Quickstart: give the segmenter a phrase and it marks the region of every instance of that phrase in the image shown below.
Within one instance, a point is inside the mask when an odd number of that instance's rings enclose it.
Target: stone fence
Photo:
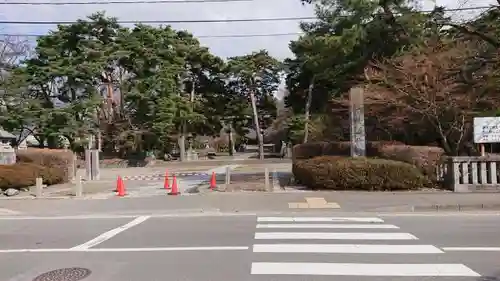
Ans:
[[[437,167],[437,177],[447,188],[456,192],[495,191],[500,191],[500,156],[458,156],[454,157],[447,157],[445,161]]]

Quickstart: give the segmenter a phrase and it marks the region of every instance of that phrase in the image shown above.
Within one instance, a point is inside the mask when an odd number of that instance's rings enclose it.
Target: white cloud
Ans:
[[[116,17],[120,20],[194,20],[205,19],[209,20],[255,18],[294,17],[304,17],[313,15],[313,9],[310,5],[304,6],[297,0],[256,0],[246,2],[208,3],[170,4],[82,5],[53,6],[1,5],[0,19],[4,20],[33,21],[70,21],[87,16],[97,11],[106,11],[107,15]],[[215,54],[223,57],[227,57],[245,54],[260,49],[267,49],[273,55],[280,58],[290,56],[287,44],[298,36],[289,36],[238,38],[200,38],[201,42],[210,47]],[[294,33],[299,32],[298,21],[283,21],[279,22],[199,23],[173,24],[174,28],[190,30],[195,36],[244,34],[287,33]],[[448,8],[481,6],[493,4],[496,0],[437,0],[437,5],[443,5]],[[2,33],[45,33],[54,26],[11,25],[2,27]],[[482,11],[453,12],[453,17],[457,19],[469,18],[476,15]],[[430,0],[419,0],[423,9],[431,9],[435,4]],[[72,0],[57,0],[66,2]]]

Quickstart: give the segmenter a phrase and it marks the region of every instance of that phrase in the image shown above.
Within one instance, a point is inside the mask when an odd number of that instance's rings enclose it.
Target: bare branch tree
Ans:
[[[371,83],[370,87],[373,91],[384,93],[380,95],[371,95],[372,102],[378,100],[385,103],[398,114],[390,116],[405,116],[411,120],[421,120],[420,125],[422,129],[431,128],[438,137],[441,145],[449,155],[458,155],[465,142],[469,139],[472,128],[472,118],[482,112],[496,109],[500,104],[500,97],[491,91],[486,91],[484,76],[474,81],[480,81],[483,85],[473,85],[463,77],[468,76],[473,78],[480,74],[480,69],[473,71],[464,67],[469,59],[475,56],[476,50],[467,42],[444,43],[440,41],[429,42],[424,48],[419,48],[399,57],[375,63],[365,74]]]
[[[8,71],[10,70],[23,60],[29,57],[32,53],[33,47],[30,43],[28,39],[23,37],[17,36],[0,36],[0,71]]]

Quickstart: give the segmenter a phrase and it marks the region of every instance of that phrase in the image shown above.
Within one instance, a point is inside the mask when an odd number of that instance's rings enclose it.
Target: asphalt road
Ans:
[[[248,215],[191,215],[187,214],[171,217],[162,215],[128,216],[42,218],[0,217],[0,281],[29,281],[46,272],[57,269],[77,267],[91,270],[90,275],[83,279],[42,279],[47,280],[120,281],[124,280],[139,281],[245,281],[249,280],[264,281],[340,280],[345,281],[371,280],[376,281],[407,280],[500,281],[500,215],[492,214],[374,214],[337,212],[333,213],[292,213]]]

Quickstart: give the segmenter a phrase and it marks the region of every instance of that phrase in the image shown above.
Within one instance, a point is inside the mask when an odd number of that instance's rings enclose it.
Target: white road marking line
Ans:
[[[6,250],[0,250],[0,254],[9,253],[35,253],[54,252],[70,252],[73,250],[67,249],[8,249]]]
[[[255,239],[321,239],[360,240],[418,240],[418,238],[413,235],[409,233],[343,233],[309,232],[259,232],[255,234]]]
[[[137,216],[145,215],[146,213],[138,213],[134,214],[108,214],[86,215],[64,216],[6,216],[4,217],[0,216],[0,221],[5,220],[77,220],[84,219],[82,220],[95,219],[131,219],[139,217]],[[180,213],[162,214],[147,213],[147,215],[153,218],[173,218],[196,217],[230,217],[253,216],[257,215],[254,213],[230,213],[210,212],[201,210],[196,212],[190,213]]]
[[[166,251],[206,251],[227,250],[248,250],[249,248],[248,246],[244,246],[238,247],[234,246],[226,247],[220,246],[218,247],[171,247],[149,248],[107,248],[87,249],[86,252],[143,252]]]
[[[432,254],[445,253],[438,248],[432,245],[397,245],[361,244],[255,244],[253,247],[253,252],[266,253],[355,253],[378,254]]]
[[[448,211],[432,212],[424,212],[426,211],[421,212],[399,213],[378,213],[377,216],[384,217],[455,217],[476,216],[480,216],[478,217],[487,216],[485,217],[492,216],[496,217],[500,216],[500,212],[496,211],[485,211],[479,210],[475,212],[459,211],[461,212],[454,211],[446,212]]]
[[[151,217],[149,216],[140,216],[130,222],[126,224],[106,232],[100,235],[95,238],[80,245],[76,246],[70,249],[77,250],[87,249],[102,243],[107,240],[108,240],[113,237],[120,233],[145,221]]]
[[[22,213],[20,212],[9,209],[4,208],[0,208],[0,214],[3,215],[3,214],[10,215],[17,215]]]
[[[444,251],[486,251],[486,252],[490,251],[491,252],[500,251],[500,247],[442,247],[441,249]]]
[[[257,262],[252,263],[251,274],[266,275],[318,275],[341,276],[412,276],[439,277],[448,276],[461,277],[481,277],[478,273],[474,271],[462,264],[373,264],[351,263],[276,263]]]
[[[343,229],[398,229],[400,228],[394,225],[376,224],[257,224],[257,228],[310,228]]]
[[[250,248],[247,246],[215,246],[213,247],[170,247],[148,248],[109,248],[87,249],[28,249],[18,249],[0,250],[0,254],[5,253],[36,253],[69,252],[145,252],[168,251],[202,251],[237,250],[247,250]]]
[[[380,223],[384,222],[381,218],[365,217],[258,217],[257,221],[260,222],[363,222],[376,223]]]

